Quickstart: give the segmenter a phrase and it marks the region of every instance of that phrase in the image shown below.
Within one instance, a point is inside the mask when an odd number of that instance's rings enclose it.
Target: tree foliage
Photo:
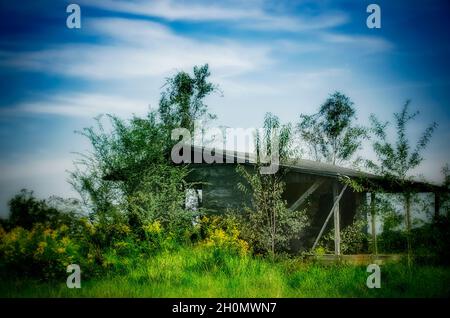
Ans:
[[[6,222],[7,228],[21,227],[25,229],[31,229],[34,224],[39,224],[56,227],[63,224],[69,226],[71,226],[80,213],[80,202],[76,199],[64,199],[59,197],[53,196],[47,200],[41,200],[35,197],[33,192],[23,188],[21,191],[8,201],[10,213]]]
[[[285,185],[283,178],[285,171],[282,167],[275,174],[260,174],[260,168],[261,164],[259,161],[252,172],[242,166],[238,166],[237,171],[244,178],[245,182],[239,184],[239,189],[245,193],[251,195],[252,207],[245,207],[242,216],[244,224],[243,229],[243,234],[249,241],[253,243],[255,249],[269,253],[273,256],[277,252],[289,250],[289,242],[307,225],[307,219],[305,211],[301,210],[297,211],[290,211],[287,206],[287,203],[283,196]],[[281,160],[289,157],[292,134],[290,125],[281,125],[279,119],[275,116],[271,114],[266,114],[264,124],[264,130],[262,134],[256,136],[257,140],[256,144],[265,148],[265,152],[269,155],[274,151],[273,147],[276,143],[278,147],[277,151]],[[274,138],[279,142],[273,143]]]
[[[389,141],[387,135],[387,129],[390,123],[388,122],[381,122],[373,113],[370,117],[373,132],[376,138],[373,144],[373,148],[377,157],[378,163],[368,160],[366,165],[372,170],[381,175],[386,179],[402,187],[405,210],[405,219],[406,237],[408,253],[408,261],[411,262],[412,248],[412,233],[411,198],[414,191],[408,187],[407,181],[411,179],[411,173],[414,168],[418,167],[423,160],[423,151],[430,141],[431,137],[437,126],[435,122],[431,123],[423,132],[413,147],[407,135],[407,126],[419,114],[417,111],[412,113],[409,110],[410,101],[407,101],[399,113],[394,113],[394,118],[396,135],[396,139],[394,143]]]
[[[86,128],[79,133],[88,139],[92,147],[92,152],[85,154],[79,154],[79,158],[76,162],[77,169],[71,173],[71,183],[80,194],[92,213],[91,217],[103,222],[128,222],[133,228],[140,229],[144,223],[160,220],[164,227],[179,228],[182,220],[186,221],[185,225],[189,224],[184,205],[184,191],[191,186],[185,181],[189,169],[185,166],[175,166],[170,160],[170,151],[174,143],[171,139],[171,129],[178,127],[192,128],[195,120],[209,113],[203,99],[214,90],[215,86],[207,81],[209,74],[208,64],[200,67],[194,67],[194,77],[182,71],[167,79],[164,92],[162,92],[158,111],[152,111],[144,118],[134,116],[129,120],[124,120],[112,115],[106,115],[108,120],[105,124],[104,117],[97,117],[95,127]]]
[[[256,150],[258,157],[258,161],[263,156],[269,157],[273,154],[279,156],[279,162],[289,159],[293,154],[295,150],[293,148],[293,133],[291,124],[281,124],[279,118],[275,115],[271,113],[266,113],[264,117],[263,129],[262,133],[258,132],[255,137],[256,141]]]
[[[175,76],[169,77],[164,85],[165,89],[162,93],[159,105],[159,113],[164,124],[169,131],[175,128],[185,128],[192,132],[194,127],[194,122],[199,119],[205,116],[211,120],[216,117],[209,113],[207,105],[204,102],[205,97],[217,90],[217,86],[208,81],[210,74],[208,63],[199,67],[195,66],[193,72],[193,76],[183,71],[178,72]]]
[[[407,101],[399,113],[394,113],[394,121],[396,134],[396,138],[395,142],[389,142],[387,135],[387,129],[390,124],[388,121],[384,122],[380,121],[373,113],[370,117],[371,125],[371,130],[374,134],[376,138],[373,144],[373,149],[377,157],[378,163],[371,160],[367,160],[367,166],[375,172],[387,177],[394,178],[401,182],[405,181],[411,176],[407,175],[415,168],[418,167],[423,160],[423,151],[429,143],[433,133],[437,127],[437,123],[431,123],[423,132],[413,148],[410,141],[407,136],[407,127],[410,122],[415,119],[419,112],[410,113],[409,109],[410,101]]]
[[[307,225],[307,218],[304,210],[290,211],[287,206],[287,202],[283,199],[285,184],[282,180],[279,175],[260,174],[257,169],[249,172],[243,167],[239,165],[238,172],[245,178],[245,183],[240,183],[239,188],[246,193],[250,193],[252,200],[252,206],[244,208],[242,217],[244,225],[242,229],[244,237],[249,241],[253,243],[255,250],[267,252],[273,255],[278,252],[288,251],[290,247],[289,242]]]
[[[321,106],[317,114],[307,115],[301,114],[297,128],[302,139],[307,145],[314,160],[328,162],[334,164],[341,163],[350,160],[352,157],[361,146],[362,140],[367,137],[367,129],[353,123],[356,121],[356,112],[353,102],[345,95],[339,92],[334,92]]]

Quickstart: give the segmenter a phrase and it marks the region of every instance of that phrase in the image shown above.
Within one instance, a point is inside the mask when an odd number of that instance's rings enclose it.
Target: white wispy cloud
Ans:
[[[339,45],[341,44],[346,46],[348,48],[349,46],[356,47],[369,51],[373,52],[388,51],[394,47],[393,43],[381,37],[375,36],[354,35],[334,33],[323,33],[321,37],[326,42]]]
[[[168,28],[158,23],[139,20],[119,18],[98,18],[85,21],[86,27],[90,33],[103,37],[107,41],[103,44],[73,43],[57,45],[51,48],[38,51],[11,54],[3,59],[3,65],[35,71],[46,72],[92,80],[105,80],[118,79],[122,80],[146,76],[163,76],[177,69],[187,69],[197,64],[209,63],[214,65],[216,72],[230,75],[250,71],[271,63],[270,50],[269,45],[254,45],[250,47],[240,42],[223,39],[207,42],[177,35]]]
[[[299,32],[319,30],[334,28],[334,27],[342,25],[348,22],[348,16],[344,13],[338,12],[336,13],[327,13],[315,16],[299,16],[295,18],[287,16],[281,17],[266,15],[254,20],[250,20],[244,21],[239,24],[240,27],[252,30],[268,31],[273,30],[280,31]]]
[[[133,113],[142,114],[147,111],[149,102],[157,102],[158,94],[150,96],[146,93],[149,83],[161,83],[162,79],[177,70],[189,70],[195,65],[209,63],[213,70],[213,80],[220,85],[228,97],[247,101],[247,96],[278,96],[283,99],[299,100],[295,92],[301,92],[303,96],[322,96],[323,89],[333,89],[334,83],[342,83],[346,73],[340,68],[327,69],[322,67],[314,70],[294,70],[300,63],[302,54],[326,52],[340,44],[356,46],[362,51],[388,49],[389,43],[381,38],[360,37],[321,31],[315,41],[305,41],[301,42],[282,37],[273,41],[248,41],[236,37],[231,40],[224,37],[215,37],[208,40],[201,40],[177,33],[162,23],[132,18],[105,17],[105,18],[84,18],[83,27],[89,35],[97,36],[102,40],[95,43],[67,43],[54,45],[46,49],[16,53],[8,52],[0,52],[1,64],[20,69],[77,78],[95,83],[89,90],[80,92],[60,92],[53,96],[45,96],[3,108],[2,114],[22,113],[49,114],[77,117],[82,116],[92,117],[100,113],[111,113],[127,116]],[[296,55],[295,59],[288,70],[277,68],[283,63],[284,54]],[[123,86],[134,86],[132,93],[124,91]],[[113,94],[105,92],[105,85],[109,86]],[[272,19],[261,14],[260,19]]]
[[[106,10],[160,18],[171,21],[178,20],[182,21],[225,22],[232,22],[228,27],[236,27],[255,30],[272,30],[298,32],[308,30],[324,29],[331,28],[347,23],[349,19],[347,15],[343,12],[332,12],[315,16],[299,15],[293,16],[287,13],[273,12],[268,12],[264,7],[265,1],[221,1],[217,2],[193,1],[187,2],[183,1],[163,0],[156,1],[134,0],[87,0],[80,2],[84,5],[96,7]]]
[[[58,115],[74,117],[94,117],[100,114],[114,114],[120,116],[128,116],[132,114],[140,115],[144,115],[148,112],[149,108],[148,102],[144,100],[128,97],[90,93],[64,93],[62,92],[56,95],[42,97],[36,102],[29,101],[18,104],[11,107],[2,107],[0,113],[4,115],[25,113],[42,114]]]
[[[243,79],[236,81],[233,79],[216,77],[224,91],[227,98],[238,98],[242,96],[250,95],[256,98],[265,99],[270,96],[277,98],[289,98],[296,102],[305,102],[309,99],[310,103],[318,98],[323,98],[322,93],[318,94],[323,90],[333,90],[337,82],[343,83],[351,78],[351,70],[341,67],[335,67],[333,68],[317,68],[316,70],[290,71],[286,71],[275,74],[271,74],[270,77]],[[316,98],[310,98],[316,94]]]
[[[259,8],[240,4],[237,8],[236,5],[239,3],[235,2],[233,7],[209,3],[190,2],[163,0],[151,1],[133,0],[129,1],[119,0],[97,0],[85,1],[83,0],[79,2],[84,6],[92,6],[106,10],[129,13],[146,16],[159,17],[169,20],[204,21],[213,21],[218,20],[222,21],[254,18],[258,18],[265,14]]]

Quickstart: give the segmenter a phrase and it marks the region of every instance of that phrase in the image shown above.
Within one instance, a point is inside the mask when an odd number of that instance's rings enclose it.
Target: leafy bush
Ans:
[[[377,242],[379,251],[386,253],[404,253],[407,249],[407,236],[406,231],[402,230],[384,230],[378,237]]]
[[[93,265],[94,259],[85,254],[89,252],[89,247],[82,246],[83,242],[73,239],[69,236],[68,227],[64,225],[56,229],[52,229],[41,224],[36,224],[31,230],[27,230],[21,227],[15,227],[9,232],[1,232],[0,243],[0,253],[2,261],[6,267],[21,274],[37,276],[44,278],[53,278],[64,275],[66,268],[69,264],[78,264],[83,268],[87,268],[91,265]]]
[[[97,224],[94,225],[84,219],[77,232],[71,232],[68,227],[64,225],[56,229],[51,228],[42,224],[35,224],[31,231],[17,226],[8,232],[0,230],[0,262],[9,272],[44,279],[58,278],[66,276],[66,267],[71,264],[78,264],[83,272],[84,277],[95,276],[107,270],[123,270],[124,266],[131,264],[133,259],[137,260],[142,249],[131,233],[128,227],[122,224],[105,229]],[[104,237],[105,233],[111,233],[109,243],[105,244]],[[142,244],[143,248],[148,246]]]
[[[128,195],[126,211],[130,225],[139,232],[143,225],[157,221],[164,227],[166,231],[181,238],[184,236],[185,232],[192,230],[192,222],[198,212],[184,210],[185,196],[185,189],[189,188],[189,184],[185,180],[189,172],[186,167],[176,167],[165,164],[147,168],[148,171],[141,176],[141,181],[132,194]]]
[[[33,192],[23,188],[19,193],[14,196],[8,203],[10,211],[8,219],[4,221],[4,225],[8,228],[21,227],[27,229],[31,229],[35,223],[39,223],[47,225],[55,228],[64,225],[71,227],[76,226],[76,223],[80,215],[80,202],[76,199],[64,199],[59,197],[53,196],[46,200],[40,200],[35,197]]]
[[[166,80],[165,89],[162,93],[158,110],[150,111],[146,117],[133,116],[130,120],[124,120],[112,115],[108,115],[109,122],[105,125],[100,115],[97,119],[96,126],[83,129],[80,133],[88,139],[93,149],[87,154],[80,154],[80,158],[75,163],[76,169],[71,174],[71,183],[83,199],[92,217],[101,222],[108,222],[119,216],[125,217],[135,233],[143,238],[142,226],[148,222],[159,221],[166,230],[181,238],[192,224],[193,215],[184,209],[185,190],[191,188],[186,179],[189,170],[183,165],[175,166],[170,157],[173,146],[176,142],[171,137],[173,128],[185,128],[192,132],[194,120],[214,118],[203,102],[204,98],[216,90],[216,86],[209,82],[209,68],[207,64],[200,67],[194,67],[192,75],[182,71]]]
[[[203,216],[200,220],[198,227],[200,227],[200,232],[204,239],[198,244],[216,250],[226,250],[241,255],[246,255],[249,251],[249,244],[244,240],[240,238],[240,233],[237,222],[234,218],[230,217],[210,216],[211,217]]]
[[[344,254],[353,254],[366,253],[368,249],[368,238],[365,229],[367,223],[362,219],[357,219],[351,224],[347,226],[341,230],[341,252]],[[334,252],[334,228],[328,234],[323,237],[321,241],[319,247],[323,248],[323,252]]]
[[[160,221],[156,220],[157,221],[149,222],[143,226],[143,229],[145,234],[145,238],[142,243],[146,245],[147,249],[147,252],[169,251],[174,249],[178,246],[189,242],[190,232],[186,232],[184,236],[180,237],[180,233],[174,233],[164,228],[163,227]]]
[[[446,265],[450,265],[450,218],[442,215],[435,218],[433,222],[418,228],[412,229],[411,234],[411,238],[413,246],[413,251],[417,262],[424,263],[436,263]]]
[[[305,210],[298,210],[292,211],[288,209],[287,202],[282,198],[286,184],[281,179],[281,175],[271,174],[261,175],[257,166],[253,172],[247,171],[244,167],[238,166],[237,170],[243,177],[247,184],[239,184],[240,190],[247,194],[251,194],[252,207],[245,207],[241,213],[235,213],[240,220],[243,237],[250,242],[257,252],[270,253],[273,257],[275,253],[284,252],[289,250],[291,241],[308,223],[308,219]]]

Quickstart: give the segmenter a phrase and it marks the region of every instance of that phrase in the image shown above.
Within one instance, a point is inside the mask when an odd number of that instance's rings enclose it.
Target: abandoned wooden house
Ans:
[[[373,202],[377,191],[400,193],[404,191],[406,186],[414,192],[435,193],[435,213],[439,213],[439,193],[446,190],[441,187],[421,182],[410,182],[400,185],[394,180],[387,180],[375,175],[343,167],[307,160],[296,160],[292,162],[283,162],[279,165],[288,169],[283,179],[286,185],[284,198],[292,210],[299,209],[307,202],[309,203],[308,214],[310,218],[310,224],[308,228],[298,235],[298,240],[293,241],[293,249],[298,251],[314,248],[321,236],[328,229],[335,228],[335,254],[340,256],[340,230],[353,222],[355,214],[364,203],[368,203],[373,213],[374,209]],[[207,163],[203,161],[191,164],[190,181],[200,182],[194,194],[197,198],[200,206],[209,213],[222,213],[229,209],[238,209],[251,202],[250,198],[242,193],[236,185],[244,180],[235,169],[238,163],[252,170],[255,164],[251,154],[235,152],[231,154],[225,152],[221,163]],[[343,180],[358,180],[363,189],[357,192]],[[193,147],[191,155],[201,157],[202,148]],[[369,232],[375,234],[375,220],[372,216]],[[372,199],[366,202],[368,197]],[[372,237],[376,241],[376,235]]]

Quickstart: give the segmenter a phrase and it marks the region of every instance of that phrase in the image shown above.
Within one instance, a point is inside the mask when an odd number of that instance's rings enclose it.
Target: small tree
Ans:
[[[11,227],[19,226],[30,230],[34,224],[39,223],[47,224],[57,217],[58,211],[55,210],[48,207],[43,200],[38,200],[34,195],[33,191],[22,189],[19,193],[14,196],[8,203],[10,211],[8,222]]]
[[[207,81],[210,74],[208,63],[199,67],[195,66],[193,70],[193,76],[183,71],[178,72],[175,76],[169,77],[164,85],[165,89],[162,93],[159,105],[159,113],[163,123],[170,132],[174,128],[185,128],[192,132],[194,128],[194,122],[199,119],[205,116],[209,119],[215,118],[215,115],[210,114],[207,107],[204,103],[204,98],[210,94],[215,90],[217,90],[217,86]]]
[[[437,126],[435,122],[429,125],[424,131],[413,149],[407,135],[407,124],[414,119],[420,112],[409,113],[409,109],[410,101],[406,101],[400,113],[394,113],[396,136],[396,142],[392,143],[388,141],[386,130],[390,122],[381,122],[373,113],[370,117],[373,132],[376,138],[373,144],[373,148],[377,157],[378,163],[367,159],[367,166],[375,172],[396,183],[403,188],[403,194],[405,205],[405,221],[407,237],[408,255],[411,255],[411,240],[410,236],[411,228],[411,210],[410,206],[412,189],[408,188],[408,182],[412,177],[410,174],[413,169],[419,166],[424,159],[422,153],[430,141],[431,137]]]
[[[303,141],[308,145],[311,154],[316,161],[325,161],[334,164],[350,160],[352,157],[361,146],[362,140],[367,137],[367,132],[365,128],[354,124],[356,117],[356,111],[350,98],[339,92],[334,92],[325,102],[320,108],[318,113],[311,115],[307,115],[301,114],[297,128]]]
[[[260,174],[260,168],[261,164],[259,161],[251,173],[242,166],[238,166],[237,170],[243,177],[246,183],[239,183],[239,189],[245,193],[251,195],[252,207],[246,207],[244,210],[244,220],[243,234],[253,243],[256,248],[270,253],[273,258],[276,252],[288,249],[290,241],[306,226],[307,220],[306,215],[304,211],[290,211],[287,206],[287,202],[283,199],[283,195],[285,187],[283,180],[283,176],[285,172],[282,166],[275,174]],[[280,161],[286,159],[289,154],[289,149],[291,137],[291,130],[290,125],[280,125],[279,119],[275,116],[271,114],[266,114],[264,124],[264,134],[255,136],[257,140],[256,145],[265,149],[266,154],[270,156],[273,150],[271,146],[278,144],[279,150]],[[272,142],[271,138],[278,138],[277,143]]]
[[[107,222],[116,222],[117,218],[121,219],[122,209],[133,195],[140,189],[146,172],[159,165],[169,165],[169,160],[164,156],[169,150],[169,145],[164,144],[166,133],[158,122],[156,113],[150,113],[147,118],[134,117],[130,120],[126,121],[112,115],[108,115],[110,129],[106,130],[101,118],[97,118],[97,127],[86,128],[80,133],[90,141],[93,151],[88,154],[79,154],[79,158],[75,163],[78,169],[71,173],[70,181],[74,187],[80,194],[94,218]]]
[[[36,224],[38,223],[55,227],[62,225],[73,226],[79,217],[81,212],[80,203],[77,199],[64,199],[59,197],[53,196],[45,200],[41,200],[35,197],[33,191],[22,189],[21,191],[8,201],[10,212],[9,216],[5,223],[8,228],[18,227],[22,227],[29,230]]]

